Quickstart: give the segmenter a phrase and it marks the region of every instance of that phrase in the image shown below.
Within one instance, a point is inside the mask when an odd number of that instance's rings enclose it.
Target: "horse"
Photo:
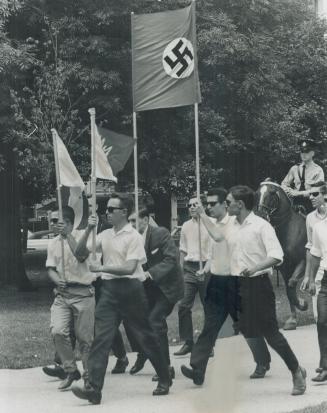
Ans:
[[[296,329],[297,323],[297,319],[296,310],[305,311],[309,308],[306,300],[297,298],[297,282],[304,276],[306,262],[305,258],[306,254],[305,246],[307,242],[307,237],[305,217],[302,214],[295,212],[287,195],[279,184],[266,180],[260,184],[259,188],[256,193],[256,213],[263,218],[270,222],[274,228],[284,253],[284,261],[278,268],[282,275],[285,283],[287,295],[291,311],[291,316],[286,321],[283,328],[286,330]]]

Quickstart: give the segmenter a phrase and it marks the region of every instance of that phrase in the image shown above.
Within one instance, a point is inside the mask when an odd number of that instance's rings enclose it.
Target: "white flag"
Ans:
[[[70,157],[66,147],[56,131],[55,130],[55,135],[57,151],[60,182],[61,185],[69,187],[77,187],[83,190],[85,186],[83,181],[78,172],[73,162]]]
[[[97,178],[109,180],[117,182],[117,179],[114,175],[111,167],[108,161],[108,156],[112,148],[105,145],[105,139],[103,139],[99,133],[97,126],[95,128],[95,174]]]

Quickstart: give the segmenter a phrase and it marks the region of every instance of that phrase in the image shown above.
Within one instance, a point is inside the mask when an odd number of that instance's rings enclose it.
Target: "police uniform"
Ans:
[[[300,205],[304,208],[306,213],[311,212],[313,209],[309,196],[312,185],[320,181],[324,181],[324,170],[312,160],[308,163],[303,162],[297,165],[292,166],[281,185],[286,192],[289,190],[296,190],[302,193],[294,195],[290,194],[293,199],[293,205]],[[300,153],[306,153],[315,150],[315,142],[310,139],[299,141]]]

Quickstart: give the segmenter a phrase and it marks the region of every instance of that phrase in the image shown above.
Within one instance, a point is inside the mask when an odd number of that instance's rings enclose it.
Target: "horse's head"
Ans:
[[[284,194],[282,188],[277,184],[268,180],[261,183],[256,195],[257,195],[257,214],[266,220],[270,221],[273,216],[280,211],[281,199],[284,197],[280,194]]]

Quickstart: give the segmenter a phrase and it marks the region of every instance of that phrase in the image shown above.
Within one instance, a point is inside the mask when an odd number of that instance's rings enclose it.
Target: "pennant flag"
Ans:
[[[72,187],[78,187],[82,190],[84,189],[85,185],[68,153],[67,149],[59,136],[57,132],[55,132],[56,145],[57,149],[58,161],[59,166],[60,184],[65,186]]]
[[[62,204],[64,206],[69,206],[73,208],[75,215],[74,225],[74,229],[79,229],[77,230],[85,229],[87,225],[88,221],[89,213],[89,204],[85,192],[80,189],[82,188],[76,187],[69,187],[63,186],[62,188],[61,186]]]
[[[114,175],[108,159],[109,154],[112,148],[107,146],[106,142],[99,133],[97,126],[95,126],[95,174],[97,178],[109,180],[117,182],[117,178]]]
[[[132,63],[133,85],[133,108],[135,112],[153,109],[190,105],[201,101],[197,62],[195,19],[195,1],[188,7],[172,11],[138,15],[132,14]]]
[[[123,134],[117,133],[107,129],[98,126],[98,131],[101,137],[102,142],[104,147],[108,148],[107,155],[108,161],[111,166],[114,175],[116,176],[123,169],[131,154],[133,150],[134,146],[134,139],[131,137]]]

